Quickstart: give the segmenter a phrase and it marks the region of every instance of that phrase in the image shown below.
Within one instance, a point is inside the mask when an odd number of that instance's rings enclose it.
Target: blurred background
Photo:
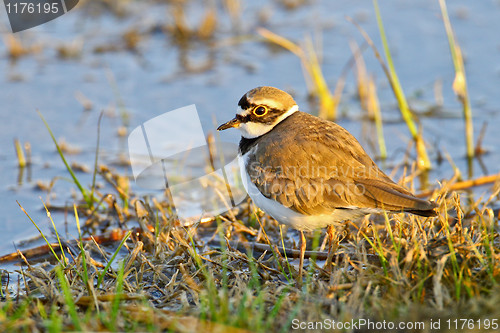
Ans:
[[[383,49],[372,2],[360,0],[328,1],[277,0],[273,1],[216,1],[188,0],[168,1],[82,0],[73,10],[51,22],[12,35],[4,7],[0,8],[0,115],[0,191],[1,213],[0,253],[8,253],[38,234],[18,205],[16,199],[45,230],[50,230],[41,199],[54,207],[54,220],[60,228],[75,223],[63,210],[81,197],[63,165],[47,130],[36,111],[41,111],[84,187],[91,185],[97,138],[98,117],[103,112],[100,134],[99,164],[116,170],[126,176],[132,176],[128,162],[127,136],[133,128],[158,115],[191,104],[196,104],[205,134],[214,133],[218,124],[233,117],[240,97],[251,88],[262,85],[271,85],[292,93],[302,110],[317,115],[321,108],[321,101],[300,57],[270,40],[269,35],[285,38],[318,62],[325,82],[332,95],[338,96],[336,113],[325,113],[352,133],[389,174],[396,168],[394,179],[399,179],[405,164],[410,168],[416,157],[408,127],[403,121],[395,98],[381,65],[356,26],[346,18],[351,18],[365,30],[383,57]],[[428,177],[429,184],[453,177],[457,168],[467,175],[467,166],[462,107],[452,88],[455,71],[438,1],[385,0],[380,2],[380,10],[395,68],[424,140],[433,167]],[[472,176],[499,173],[498,130],[500,123],[500,108],[497,102],[500,84],[500,0],[479,1],[453,0],[447,4],[450,20],[463,53],[473,119],[475,145],[486,152],[473,162]],[[364,69],[375,85],[387,151],[387,159],[382,162],[374,117],[362,106],[359,77]],[[14,140],[18,140],[31,164],[29,168],[19,169]],[[224,131],[218,139],[238,143],[238,131]],[[360,51],[355,61],[353,55],[358,47]]]

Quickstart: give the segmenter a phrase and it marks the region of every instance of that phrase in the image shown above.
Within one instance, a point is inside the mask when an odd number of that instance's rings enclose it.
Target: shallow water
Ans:
[[[58,206],[72,205],[76,186],[63,179],[57,180],[50,196],[36,188],[36,180],[48,183],[55,177],[69,177],[36,110],[41,111],[57,137],[80,150],[79,154],[67,154],[68,160],[85,164],[92,169],[97,135],[97,120],[101,111],[105,112],[101,128],[100,163],[120,167],[115,164],[128,156],[126,138],[117,134],[120,126],[126,125],[129,131],[146,121],[165,112],[196,103],[205,134],[214,131],[217,125],[233,117],[238,99],[248,90],[258,85],[270,85],[291,91],[303,110],[314,113],[307,101],[307,88],[299,59],[290,53],[261,43],[254,29],[260,25],[297,42],[309,35],[322,46],[323,72],[332,90],[350,56],[349,41],[363,42],[358,30],[344,19],[347,15],[357,20],[382,51],[372,3],[365,1],[325,1],[314,1],[290,10],[274,2],[257,1],[244,3],[237,27],[233,27],[223,8],[217,8],[218,27],[215,34],[214,65],[204,72],[187,73],[179,63],[180,50],[171,37],[155,27],[172,21],[168,4],[134,2],[125,7],[129,15],[120,18],[105,10],[92,16],[87,7],[78,7],[66,15],[44,25],[15,35],[27,46],[40,45],[41,51],[21,58],[14,62],[8,58],[5,44],[0,44],[0,95],[2,120],[0,124],[0,199],[2,206],[0,254],[14,251],[19,242],[37,236],[37,232],[17,204],[16,199],[46,233],[50,229],[40,198]],[[417,112],[423,112],[435,104],[434,83],[442,79],[443,111],[420,118],[431,157],[435,159],[438,150],[449,155],[462,172],[466,174],[465,148],[461,107],[451,89],[454,71],[438,3],[430,0],[415,2],[396,0],[380,2],[382,16],[398,74],[404,90]],[[489,174],[499,173],[498,130],[500,123],[500,108],[496,105],[500,84],[500,3],[496,1],[461,1],[448,2],[450,17],[465,57],[468,85],[473,110],[476,139],[483,124],[489,124],[482,144],[490,152],[482,158]],[[406,125],[401,122],[393,95],[370,49],[364,52],[368,72],[375,74],[384,120],[384,130],[389,156],[387,171],[402,161],[410,138]],[[373,124],[361,121],[364,113],[357,102],[354,76],[351,70],[342,99],[338,122],[358,138],[372,156],[377,156]],[[26,169],[22,182],[18,183],[17,161],[12,142],[14,138],[31,143],[32,157],[31,178],[27,179]],[[122,44],[121,35],[132,27],[143,34],[136,52],[122,49],[115,52],[96,53],[94,48]],[[205,42],[191,42],[188,55],[192,66],[203,66],[209,54]],[[82,42],[81,57],[64,60],[57,56],[56,47]],[[201,1],[192,1],[186,8],[188,23],[197,26],[205,11]],[[441,165],[434,163],[435,168],[429,177],[430,184],[453,175],[451,164],[445,160]],[[54,214],[55,221],[61,231],[68,222],[69,238],[76,236],[72,215]],[[237,143],[238,131],[226,131],[220,134],[221,140]],[[0,20],[3,40],[9,35],[6,15],[2,8]],[[82,94],[92,102],[92,110],[85,110],[74,94]],[[91,184],[91,174],[78,173],[82,183]],[[484,173],[476,162],[473,173],[478,176]],[[488,189],[478,189],[479,195]]]

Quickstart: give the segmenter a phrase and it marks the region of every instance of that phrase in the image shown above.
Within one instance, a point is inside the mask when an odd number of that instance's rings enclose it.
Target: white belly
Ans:
[[[301,214],[275,201],[264,196],[254,184],[246,171],[246,155],[253,153],[250,151],[243,156],[238,155],[238,160],[241,176],[245,189],[255,204],[257,206],[265,212],[270,215],[279,222],[290,226],[296,229],[308,231],[320,228],[324,228],[329,225],[337,224],[342,221],[359,217],[370,213],[359,209],[334,209],[331,214],[313,215],[307,215]]]

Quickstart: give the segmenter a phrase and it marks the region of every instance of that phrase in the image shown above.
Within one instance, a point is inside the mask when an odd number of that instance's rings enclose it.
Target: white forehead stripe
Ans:
[[[252,100],[252,103],[258,105],[264,105],[270,108],[277,109],[283,108],[283,103],[280,102],[275,99],[266,98],[264,97],[260,97],[260,98]]]
[[[246,116],[250,114],[252,110],[250,109],[244,110],[240,107],[242,106],[238,106],[237,111],[236,113],[242,116]]]

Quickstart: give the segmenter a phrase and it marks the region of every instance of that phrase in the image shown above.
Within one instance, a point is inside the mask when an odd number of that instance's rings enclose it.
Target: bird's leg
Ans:
[[[327,231],[329,242],[329,248],[328,255],[327,259],[325,263],[325,267],[328,271],[329,270],[331,269],[332,265],[333,256],[336,251],[336,246],[334,251],[335,226],[331,225],[327,227]]]
[[[306,247],[306,240],[303,231],[301,231],[299,232],[300,240],[300,244],[299,242],[300,250],[300,255],[299,268],[298,285],[301,286],[302,284],[303,266],[304,258]]]

